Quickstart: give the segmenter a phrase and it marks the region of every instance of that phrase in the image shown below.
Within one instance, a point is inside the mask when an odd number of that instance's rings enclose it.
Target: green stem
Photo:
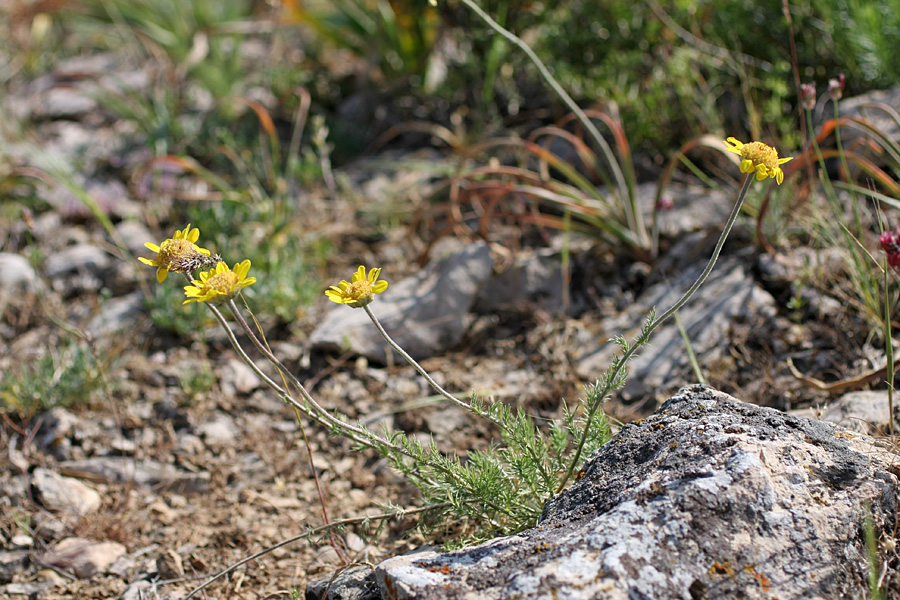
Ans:
[[[416,458],[400,446],[395,445],[371,432],[365,431],[335,417],[323,407],[316,402],[299,380],[257,337],[241,314],[233,299],[228,300],[230,310],[258,350],[271,362],[276,366],[281,374],[286,376],[303,397],[309,406],[313,407],[318,416],[317,420],[323,420],[332,426],[354,434],[351,438],[372,448],[380,445],[403,454],[411,458]],[[291,398],[291,404],[299,409],[310,416],[313,411],[295,400],[288,393],[285,398]],[[241,354],[246,363],[249,359],[245,352]],[[250,360],[251,369],[255,366]],[[256,373],[262,372],[255,368]]]
[[[703,374],[690,340],[688,333],[683,324],[680,318],[680,315],[677,311],[674,315],[675,322],[683,339],[688,356],[689,361],[697,379],[697,382],[701,384],[707,384],[707,381]]]
[[[471,405],[457,398],[442,388],[417,361],[412,358],[402,347],[393,340],[383,327],[368,305],[363,306],[366,313],[378,330],[383,339],[407,361],[411,364],[420,375],[442,396],[457,405],[486,419],[497,427],[508,436],[514,436],[514,428],[510,428],[502,419],[498,419],[488,412],[477,409]],[[549,481],[549,475],[533,447],[528,443],[524,443],[525,448],[534,460],[545,479]]]
[[[884,286],[884,332],[886,359],[888,395],[888,415],[889,431],[892,443],[894,440],[894,425],[893,396],[895,376],[895,367],[894,362],[891,317],[891,309],[889,281],[889,273],[890,269],[886,257],[883,260]]]
[[[332,415],[316,402],[294,374],[259,340],[242,315],[233,299],[228,300],[230,310],[259,351],[277,368],[282,375],[286,375],[303,396],[309,406],[305,406],[295,400],[288,394],[283,396],[295,407],[324,425],[331,427],[352,440],[371,448],[385,448],[410,458],[417,464],[422,458],[370,431],[352,425]],[[459,485],[468,489],[474,494],[474,490],[449,469],[437,463],[424,461],[428,465],[456,480]],[[485,505],[499,512],[512,516],[510,512],[497,504],[482,499]],[[240,351],[242,357],[251,367],[255,367],[245,353]],[[262,372],[255,368],[257,374]],[[422,480],[429,481],[424,476]],[[222,319],[223,325],[228,326]],[[309,409],[311,405],[315,410]]]
[[[425,369],[391,338],[369,307],[366,305],[363,307],[371,321],[372,321],[385,341],[408,362],[412,365],[419,374],[443,397],[470,412],[473,408],[467,403],[457,398],[442,388],[428,373]]]
[[[645,339],[664,322],[670,318],[685,305],[706,280],[713,269],[717,261],[722,248],[739,214],[744,200],[755,178],[752,174],[745,176],[744,183],[711,256],[705,268],[698,278],[679,300],[661,315],[646,325],[642,334]],[[598,394],[590,404],[588,412],[588,418],[581,438],[567,470],[555,493],[561,492],[580,462],[583,449],[597,411],[602,401],[610,390],[609,383],[617,380],[629,361],[642,344],[634,344],[623,354],[616,368],[607,379],[607,384],[602,393]]]

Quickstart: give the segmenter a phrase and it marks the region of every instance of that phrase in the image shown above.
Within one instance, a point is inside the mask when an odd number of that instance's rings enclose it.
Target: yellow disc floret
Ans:
[[[200,280],[192,280],[192,285],[184,287],[186,298],[184,304],[192,302],[207,302],[215,304],[231,299],[242,289],[256,282],[256,278],[247,277],[251,264],[249,259],[235,265],[233,270],[228,267],[226,263],[221,262],[213,269],[207,272],[200,272]]]
[[[360,265],[352,277],[350,282],[343,280],[336,286],[332,286],[324,292],[328,298],[334,302],[347,305],[353,308],[359,308],[368,304],[374,299],[374,295],[384,292],[388,286],[388,281],[377,281],[382,268],[372,268],[366,275],[366,268]]]
[[[792,157],[780,158],[776,149],[761,142],[756,141],[746,144],[730,136],[725,142],[727,146],[727,150],[741,156],[740,171],[744,173],[756,173],[756,179],[761,181],[767,178],[775,178],[778,185],[783,182],[784,173],[780,166],[793,159]]]
[[[191,228],[189,223],[185,229],[176,231],[173,237],[165,240],[158,245],[149,242],[144,244],[147,248],[157,253],[156,259],[150,259],[139,257],[140,261],[147,265],[157,267],[157,278],[160,283],[164,282],[167,277],[169,271],[178,272],[189,272],[200,266],[206,266],[214,263],[209,250],[198,246],[194,243],[199,239],[200,232],[198,228]]]

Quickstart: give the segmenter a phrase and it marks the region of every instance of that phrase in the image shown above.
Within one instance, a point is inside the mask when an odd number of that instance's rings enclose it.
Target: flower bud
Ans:
[[[828,86],[830,96],[833,101],[837,101],[841,99],[844,91],[846,81],[845,76],[842,72],[837,79],[830,79]]]
[[[801,105],[804,110],[812,110],[816,104],[816,92],[815,85],[811,83],[805,83],[800,85],[800,101]]]

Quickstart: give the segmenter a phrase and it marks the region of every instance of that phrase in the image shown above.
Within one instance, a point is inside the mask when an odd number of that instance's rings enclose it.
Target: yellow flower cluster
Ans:
[[[335,303],[348,305],[352,308],[359,308],[367,305],[374,299],[374,295],[384,292],[388,286],[388,281],[377,281],[382,268],[372,268],[366,276],[366,268],[360,265],[352,277],[350,282],[343,280],[336,286],[330,286],[330,289],[325,291],[326,296]]]
[[[767,178],[775,178],[778,185],[783,182],[784,173],[780,166],[793,158],[779,158],[777,150],[761,142],[756,141],[746,144],[730,136],[725,142],[728,146],[726,150],[741,156],[740,171],[744,173],[756,173],[756,180],[761,181]]]
[[[156,259],[138,258],[141,262],[150,266],[157,267],[157,278],[159,283],[163,283],[167,278],[169,271],[178,272],[190,272],[201,266],[205,266],[211,259],[209,250],[195,245],[200,235],[199,228],[192,228],[189,223],[185,229],[176,231],[172,238],[166,239],[158,245],[149,242],[144,244],[147,248],[157,253]]]
[[[184,286],[186,299],[183,303],[202,302],[217,304],[231,299],[243,289],[255,283],[256,277],[248,277],[251,264],[249,260],[237,263],[231,268],[217,255],[212,255],[209,250],[195,245],[201,235],[198,228],[191,228],[190,223],[182,230],[177,230],[172,238],[166,239],[158,245],[149,242],[144,245],[157,254],[153,259],[139,257],[142,263],[157,268],[157,278],[160,283],[164,282],[170,272],[185,273],[190,278],[197,269],[212,267],[207,271],[201,271],[198,279],[190,279],[192,285]],[[373,268],[367,272],[365,267],[360,265],[349,282],[343,280],[325,292],[326,296],[334,302],[356,308],[366,306],[374,299],[374,295],[384,292],[388,286],[388,281],[378,280],[382,268]]]
[[[188,225],[185,229],[176,231],[172,238],[166,239],[158,245],[149,242],[144,245],[158,255],[153,259],[139,257],[140,262],[157,268],[157,278],[160,283],[164,282],[170,272],[179,272],[191,275],[195,270],[207,267],[212,267],[209,271],[201,272],[198,280],[192,280],[190,285],[184,287],[187,300],[183,303],[196,302],[218,303],[232,298],[244,288],[256,282],[255,278],[247,276],[251,264],[249,260],[236,264],[233,270],[228,267],[218,255],[211,255],[210,251],[196,245],[200,235],[199,229]]]
[[[250,260],[246,260],[241,263],[235,264],[234,269],[230,269],[225,262],[219,262],[215,268],[207,272],[200,272],[200,280],[192,280],[192,285],[184,287],[186,298],[183,304],[194,302],[207,302],[215,304],[230,299],[242,289],[256,282],[256,277],[247,277],[251,264]]]

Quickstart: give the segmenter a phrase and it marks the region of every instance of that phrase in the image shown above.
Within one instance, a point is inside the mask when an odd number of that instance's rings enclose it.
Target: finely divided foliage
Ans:
[[[190,272],[182,271],[192,284],[185,287],[186,302],[203,302],[224,327],[236,352],[283,401],[330,431],[351,441],[355,449],[374,448],[421,490],[428,513],[421,526],[434,529],[458,524],[454,544],[464,544],[519,531],[535,525],[547,500],[570,484],[585,457],[610,439],[610,427],[600,406],[626,383],[628,362],[649,340],[653,331],[686,303],[710,273],[753,180],[773,178],[780,183],[783,178],[779,165],[791,159],[778,159],[776,150],[757,142],[742,146],[732,138],[728,139],[735,149],[751,149],[742,155],[741,171],[757,175],[747,177],[706,269],[681,299],[658,318],[653,310],[633,343],[618,335],[613,341],[621,348],[604,376],[585,388],[585,397],[572,411],[564,405],[562,418],[539,428],[527,412],[475,396],[464,401],[443,389],[386,332],[369,306],[389,285],[380,279],[381,269],[360,265],[349,281],[342,280],[324,292],[331,301],[365,310],[380,334],[447,400],[492,423],[500,437],[490,448],[469,451],[465,457],[440,451],[434,443],[423,446],[419,440],[400,431],[384,431],[377,433],[321,406],[257,336],[233,299],[257,279],[248,276],[250,261],[237,262],[232,270],[222,261],[193,281]],[[175,259],[183,255],[210,256],[195,245],[200,231],[187,227],[159,246],[147,244],[157,255],[156,260],[141,260],[156,269],[161,284]],[[229,328],[217,305],[226,305],[253,344],[278,370],[282,384],[267,376],[247,354]]]

